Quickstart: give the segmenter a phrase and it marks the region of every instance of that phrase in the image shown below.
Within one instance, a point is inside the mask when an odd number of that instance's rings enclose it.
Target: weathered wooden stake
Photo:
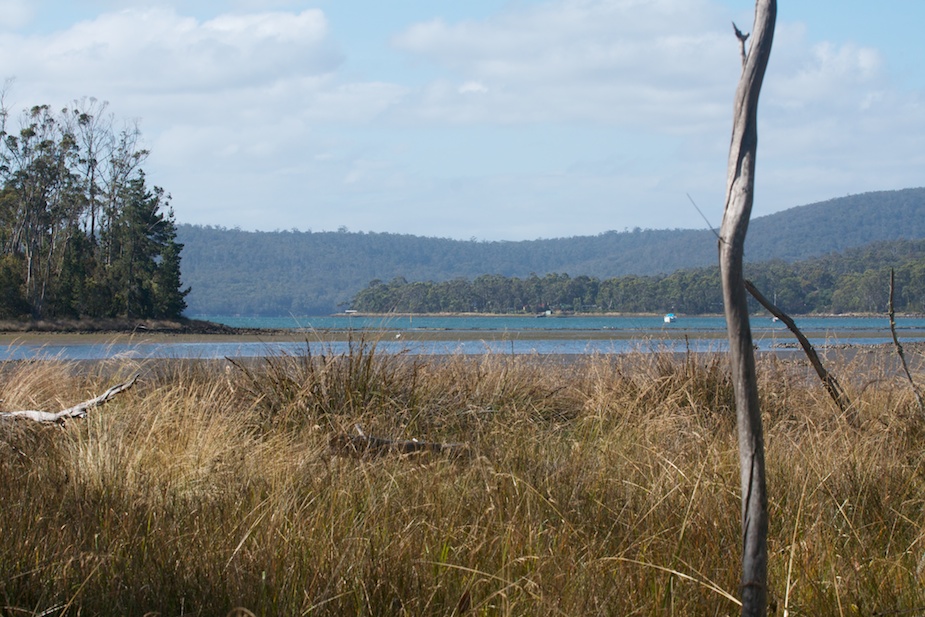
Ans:
[[[776,19],[776,0],[757,0],[751,46],[746,54],[745,45],[746,35],[734,28],[742,50],[743,69],[735,96],[733,126],[727,172],[726,198],[719,242],[719,255],[730,356],[736,401],[742,499],[742,576],[741,583],[742,615],[765,616],[767,607],[767,545],[768,517],[763,435],[758,399],[756,370],[743,272],[744,245],[753,202],[757,137],[757,107],[761,87],[770,55]]]

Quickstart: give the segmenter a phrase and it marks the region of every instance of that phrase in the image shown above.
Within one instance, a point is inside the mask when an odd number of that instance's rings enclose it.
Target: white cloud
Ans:
[[[563,0],[509,10],[484,20],[449,23],[439,19],[412,25],[392,40],[398,49],[430,62],[458,77],[463,86],[455,88],[443,77],[434,80],[420,91],[410,117],[431,122],[507,124],[558,122],[587,122],[639,128],[675,135],[721,133],[727,128],[733,91],[739,72],[739,58],[728,15],[708,0]],[[809,41],[804,25],[779,23],[763,102],[766,107],[821,110],[848,106],[855,110],[874,110],[883,98],[885,60],[876,49],[859,45]],[[792,121],[818,123],[819,115],[792,118]],[[466,96],[477,89],[483,97]]]
[[[776,105],[798,108],[813,104],[833,104],[857,107],[870,102],[873,94],[887,85],[883,58],[876,49],[849,44],[839,45],[826,41],[810,45],[803,37],[789,37],[785,35],[778,48],[790,45],[794,48],[782,50],[783,58],[769,66],[768,95]]]
[[[320,10],[298,10],[293,0],[165,0],[177,8],[151,8],[149,0],[95,0],[124,10],[114,10],[58,30],[28,36],[0,27],[0,77],[17,76],[10,103],[63,105],[86,94],[110,101],[116,117],[139,117],[151,151],[150,178],[174,194],[179,220],[263,228],[311,227],[386,230],[465,237],[513,238],[588,233],[628,226],[702,225],[683,193],[690,192],[717,223],[724,179],[733,92],[741,66],[728,10],[713,0],[554,0],[506,3],[507,8],[482,19],[413,22],[390,39],[398,59],[362,36],[374,31],[368,22],[350,36],[351,24],[331,24]],[[761,105],[758,212],[851,192],[921,184],[925,107],[920,94],[899,91],[890,83],[888,59],[871,45],[812,39],[809,26],[779,21]],[[13,7],[6,17],[25,24],[34,1],[0,0],[0,8]],[[215,16],[214,6],[237,11]]]
[[[35,14],[35,8],[33,3],[29,0],[0,0],[0,32],[7,31],[14,31],[21,28],[31,22]]]
[[[741,65],[727,11],[706,0],[558,0],[535,5],[521,5],[485,19],[450,23],[438,19],[412,25],[392,40],[397,49],[440,68],[441,75],[419,91],[408,118],[434,125],[542,125],[548,123],[610,127],[638,132],[637,140],[661,134],[674,140],[662,154],[662,185],[679,193],[697,188],[718,204],[721,200],[732,100]],[[760,110],[761,156],[759,182],[764,210],[784,208],[845,193],[921,184],[921,137],[925,132],[925,117],[921,93],[902,92],[890,83],[886,57],[875,47],[849,42],[813,40],[807,25],[779,21]],[[652,191],[632,190],[624,178],[622,195],[639,203],[656,203]],[[483,85],[487,91],[474,98],[457,83]],[[612,144],[615,153],[639,148],[638,140]],[[576,186],[589,180],[569,175]],[[712,190],[704,178],[715,178]]]
[[[756,208],[756,214],[765,214],[775,210],[847,194],[921,185],[925,157],[919,145],[925,132],[925,108],[921,93],[903,91],[890,81],[888,61],[878,49],[849,42],[811,41],[806,25],[785,23],[778,26],[760,109],[760,159],[757,190],[767,196]]]
[[[486,93],[490,90],[485,85],[480,82],[471,80],[464,83],[457,89],[460,94],[481,94]]]
[[[0,35],[0,75],[17,75],[9,105],[24,107],[46,102],[56,107],[88,94],[112,102],[110,109],[117,117],[141,118],[142,130],[152,152],[150,163],[167,172],[167,181],[178,185],[200,182],[202,170],[213,169],[240,174],[244,169],[275,169],[294,160],[309,159],[325,145],[311,142],[313,126],[366,123],[400,99],[406,91],[397,85],[381,82],[344,83],[335,77],[344,57],[331,39],[325,15],[319,10],[222,15],[204,21],[184,16],[169,8],[134,8],[99,15],[48,35]]]
[[[0,71],[7,74],[17,72],[20,80],[57,84],[60,91],[84,93],[87,88],[99,88],[126,94],[162,95],[166,93],[211,91],[269,84],[286,77],[323,74],[335,70],[342,57],[327,41],[327,23],[321,11],[309,10],[298,13],[266,13],[218,17],[206,22],[183,16],[168,8],[145,8],[102,14],[94,19],[77,23],[64,31],[38,36],[5,36],[0,41]]]
[[[485,20],[449,24],[439,19],[411,26],[392,41],[397,48],[425,59],[462,78],[463,84],[479,84],[493,95],[479,98],[475,108],[466,88],[449,89],[436,82],[422,93],[418,114],[431,120],[507,123],[581,120],[617,124],[645,124],[681,130],[719,112],[714,103],[719,92],[735,75],[738,60],[727,20],[720,19],[715,6],[704,0],[658,0],[650,2],[585,0],[564,0],[506,12]]]

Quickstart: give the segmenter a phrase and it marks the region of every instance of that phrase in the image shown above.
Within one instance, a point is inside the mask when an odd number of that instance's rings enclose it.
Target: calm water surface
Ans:
[[[311,342],[312,332],[349,331],[375,331],[378,335],[377,350],[392,353],[430,354],[576,354],[666,350],[720,351],[725,349],[725,323],[722,317],[682,317],[668,325],[659,317],[468,317],[402,316],[374,317],[341,315],[318,317],[263,318],[199,315],[194,317],[237,327],[289,329],[305,334],[306,342],[253,342],[239,341],[217,342],[142,342],[126,344],[12,345],[0,347],[0,360],[43,358],[70,360],[118,358],[196,358],[255,357],[284,354],[299,355],[310,349],[312,353],[341,353],[348,350],[348,342]],[[797,320],[797,324],[815,345],[858,344],[875,344],[891,342],[887,318],[853,317],[808,317]],[[795,340],[785,326],[766,317],[754,317],[751,322],[758,350],[778,349],[795,344]],[[925,339],[925,317],[897,319],[898,334],[904,341]],[[448,341],[402,340],[404,332],[441,332]],[[467,333],[470,340],[452,340],[452,332]],[[558,338],[543,339],[542,332],[556,333]],[[480,332],[486,333],[486,340],[477,339]],[[615,338],[601,337],[611,333]]]
[[[611,330],[657,334],[669,332],[725,332],[725,320],[721,317],[682,317],[670,324],[665,324],[662,316],[639,316],[621,317],[607,316],[551,317],[537,318],[530,316],[378,316],[347,315],[268,318],[201,315],[194,318],[240,327],[316,330],[356,330],[425,331],[429,330],[474,331]],[[795,320],[802,331],[819,331],[835,333],[878,332],[890,337],[888,318],[854,317],[806,317]],[[752,318],[752,328],[755,333],[787,333],[786,326],[762,316]],[[898,331],[925,331],[925,318],[897,318]]]

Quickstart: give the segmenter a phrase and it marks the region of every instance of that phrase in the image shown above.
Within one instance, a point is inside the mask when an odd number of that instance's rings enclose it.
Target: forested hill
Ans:
[[[383,233],[277,231],[253,232],[222,228],[179,225],[176,239],[185,245],[182,256],[183,282],[193,288],[187,299],[188,314],[208,315],[229,314],[267,315],[334,313],[374,279],[389,281],[398,276],[408,280],[437,281],[491,274],[518,277],[555,272],[609,278],[631,274],[650,275],[716,263],[716,239],[710,230],[638,230],[579,237],[513,242],[465,241]],[[745,256],[750,261],[782,260],[793,261],[886,240],[925,238],[925,187],[855,195],[795,208],[751,221]]]
[[[352,308],[365,313],[433,313],[462,312],[493,313],[592,312],[655,313],[668,311],[689,315],[723,312],[723,304],[719,265],[678,270],[672,273],[646,276],[629,275],[602,280],[584,275],[549,274],[522,278],[483,274],[475,278],[433,282],[393,280],[369,285],[353,297]],[[841,252],[794,262],[775,260],[745,264],[745,276],[783,311],[792,314],[823,313],[887,313],[891,271],[894,275],[894,306],[899,312],[920,313],[925,309],[925,239],[876,242]],[[750,300],[751,310],[762,310],[757,302]]]

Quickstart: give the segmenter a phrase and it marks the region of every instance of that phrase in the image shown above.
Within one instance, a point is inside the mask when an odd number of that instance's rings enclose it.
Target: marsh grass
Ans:
[[[732,388],[723,357],[695,354],[591,355],[566,361],[507,355],[428,357],[383,354],[372,341],[355,340],[343,355],[307,347],[303,354],[248,361],[155,361],[138,364],[7,363],[0,367],[3,408],[60,408],[96,394],[137,370],[143,374],[136,387],[66,428],[0,423],[0,615],[230,615],[358,615],[729,615],[738,613],[739,495]],[[766,356],[759,362],[771,499],[770,598],[777,615],[899,615],[925,608],[925,453],[925,429],[908,386],[870,358],[838,368],[855,406],[852,423],[838,412],[801,362]],[[469,443],[473,456],[463,459],[434,455],[339,457],[329,450],[330,439],[357,426],[376,436]]]

